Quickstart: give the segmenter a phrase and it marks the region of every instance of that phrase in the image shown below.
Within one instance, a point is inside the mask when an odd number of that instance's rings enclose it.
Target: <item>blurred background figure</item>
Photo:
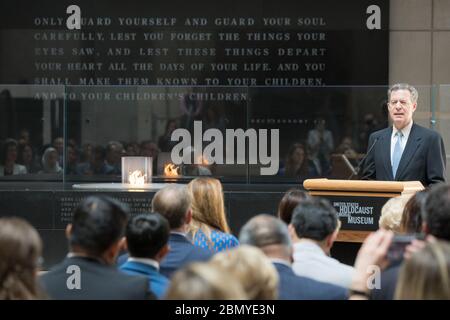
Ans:
[[[241,284],[247,296],[251,300],[273,300],[278,298],[278,284],[279,280],[277,272],[275,268],[269,260],[260,249],[246,245],[240,247],[218,253],[211,259],[210,263],[224,269],[224,273],[230,274],[233,277]]]
[[[45,151],[42,157],[42,170],[38,173],[43,174],[58,174],[62,173],[62,169],[59,164],[58,159],[58,153],[56,149],[52,147],[48,147]]]
[[[189,234],[192,238],[195,245],[209,250],[214,253],[238,246],[239,243],[236,237],[232,235],[226,217],[222,186],[219,180],[212,178],[196,178],[187,185],[192,198],[192,220],[189,226]]]
[[[330,130],[326,129],[326,124],[325,119],[321,118],[316,119],[316,127],[308,132],[307,143],[311,158],[320,169],[318,174],[325,177],[329,175],[331,168],[330,157],[331,153],[334,149],[334,145],[333,138],[332,134]]]
[[[26,167],[17,163],[18,153],[18,143],[13,139],[7,139],[4,143],[1,150],[0,159],[0,176],[6,176],[13,175],[26,174],[27,172]]]
[[[0,300],[20,300],[41,299],[45,298],[45,295],[38,285],[37,278],[42,251],[42,243],[39,235],[35,229],[27,222],[22,218],[0,218]]]
[[[18,162],[22,165],[26,167],[27,173],[38,173],[42,168],[38,161],[36,160],[32,147],[28,144],[23,144],[19,146]]]
[[[399,277],[395,293],[395,299],[402,300],[450,300],[450,244],[445,241],[437,241],[433,243],[429,243],[421,250],[417,252],[409,259],[405,260],[400,270]]]
[[[62,137],[58,137],[54,139],[52,146],[57,151],[58,155],[58,163],[60,167],[63,167],[63,163],[64,147],[64,141]]]
[[[244,300],[248,298],[238,280],[219,267],[206,263],[194,263],[175,273],[173,277],[165,299],[172,300]]]
[[[316,177],[321,173],[321,168],[318,162],[314,162],[313,160],[309,158],[308,154],[304,145],[300,143],[294,143],[289,149],[285,162],[284,167],[280,171],[281,174],[285,176],[290,177],[297,179],[301,182],[307,178]]]
[[[176,120],[171,119],[167,121],[165,129],[164,134],[159,137],[158,140],[158,146],[161,152],[171,152],[172,148],[179,142],[177,141],[171,141],[171,137],[172,133],[178,126]]]

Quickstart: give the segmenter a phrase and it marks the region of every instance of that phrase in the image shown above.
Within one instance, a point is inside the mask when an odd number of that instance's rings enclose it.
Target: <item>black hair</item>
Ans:
[[[291,222],[295,230],[298,237],[312,239],[318,241],[322,241],[336,230],[338,223],[338,219],[337,212],[327,199],[319,199],[315,198],[300,203],[294,210]]]
[[[132,218],[129,222],[126,229],[126,234],[128,249],[131,257],[142,258],[154,258],[159,251],[168,243],[170,232],[169,223],[163,216],[158,213],[149,213],[145,214],[141,214]]]
[[[425,201],[424,219],[427,225],[428,233],[440,239],[450,241],[450,185],[446,184],[441,184],[435,186],[431,188],[429,193]]]
[[[72,224],[72,228],[69,243],[72,246],[78,246],[90,254],[96,256],[103,254],[106,250],[123,236],[127,221],[128,209],[125,205],[111,198],[104,196],[91,196],[82,201],[75,210]]]

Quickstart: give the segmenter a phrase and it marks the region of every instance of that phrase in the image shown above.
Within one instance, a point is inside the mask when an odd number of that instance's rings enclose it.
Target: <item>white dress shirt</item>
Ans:
[[[155,268],[159,271],[159,264],[156,260],[147,258],[140,258],[130,257],[126,260],[129,262],[136,262],[144,264],[151,266]]]
[[[402,150],[404,151],[408,138],[410,134],[413,123],[413,121],[411,121],[407,126],[400,130],[403,135],[401,143]],[[391,138],[391,146],[390,153],[391,165],[393,165],[393,156],[395,145],[396,144],[398,139],[399,139],[399,136],[396,136],[396,134],[399,130],[397,130],[394,125],[393,128]]]
[[[350,287],[354,272],[354,268],[345,264],[341,263],[337,260],[326,255],[320,246],[312,241],[303,241],[305,240],[293,244],[294,251],[293,256],[293,269],[296,274],[322,282],[329,283],[343,287],[348,288]]]

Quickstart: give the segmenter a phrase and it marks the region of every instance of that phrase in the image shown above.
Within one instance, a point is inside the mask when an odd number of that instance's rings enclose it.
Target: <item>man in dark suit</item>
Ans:
[[[442,137],[435,131],[425,128],[414,123],[412,118],[417,106],[418,93],[415,88],[407,84],[396,84],[388,90],[388,107],[393,126],[373,133],[369,138],[367,156],[363,168],[362,179],[372,179],[388,181],[420,181],[425,186],[445,181],[446,156]]]
[[[41,276],[40,280],[45,290],[52,299],[143,299],[154,298],[154,294],[149,293],[147,278],[138,276],[130,276],[118,271],[114,266],[118,254],[124,242],[123,235],[127,219],[127,211],[120,203],[107,197],[89,197],[81,202],[75,210],[72,223],[67,226],[66,231],[69,242],[70,252],[65,260]]]
[[[158,191],[155,195],[152,201],[152,211],[159,213],[167,219],[170,227],[169,246],[169,252],[161,262],[160,267],[160,272],[169,279],[176,270],[190,263],[209,260],[212,255],[208,250],[193,245],[191,241],[187,236],[188,227],[192,219],[191,201],[191,197],[186,187],[181,185],[171,184]],[[120,256],[117,264],[122,265],[128,257],[128,254]]]
[[[287,226],[281,221],[272,216],[266,215],[258,215],[247,222],[241,230],[239,239],[241,244],[251,245],[260,248],[272,262],[278,273],[279,277],[278,298],[284,300],[343,300],[347,298],[347,293],[345,288],[321,282],[308,278],[296,275],[291,268],[292,247]]]

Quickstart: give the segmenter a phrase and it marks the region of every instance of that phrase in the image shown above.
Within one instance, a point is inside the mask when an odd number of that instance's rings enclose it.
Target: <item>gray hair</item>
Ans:
[[[239,240],[241,244],[245,244],[261,248],[271,245],[282,245],[287,247],[291,247],[291,241],[287,226],[284,222],[272,216],[266,214],[262,214],[254,217],[245,224],[240,231]]]
[[[418,92],[416,88],[408,84],[404,83],[399,83],[392,85],[388,90],[388,98],[390,101],[391,94],[392,92],[400,90],[407,90],[410,92],[411,98],[412,103],[417,103],[418,99]]]
[[[168,221],[171,229],[176,229],[184,225],[187,213],[191,206],[192,201],[191,196],[186,186],[174,184],[170,184],[157,192],[154,197],[152,201],[152,211],[158,212],[165,217]]]

